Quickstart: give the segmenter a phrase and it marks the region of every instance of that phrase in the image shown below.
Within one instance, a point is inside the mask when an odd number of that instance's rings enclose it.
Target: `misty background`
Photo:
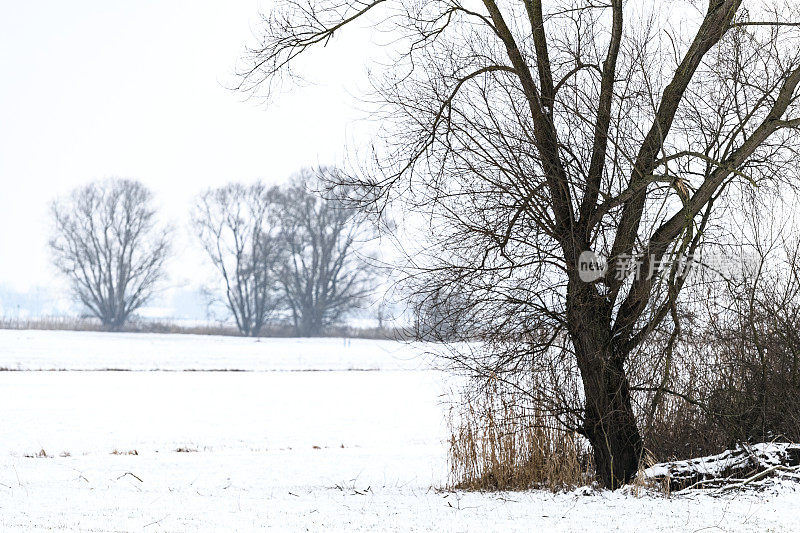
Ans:
[[[141,315],[159,318],[209,319],[201,287],[213,273],[188,225],[190,203],[202,190],[232,181],[282,183],[303,166],[337,163],[346,158],[343,147],[369,137],[371,126],[364,111],[355,108],[353,95],[366,90],[365,45],[376,37],[366,30],[338,38],[307,61],[314,78],[269,104],[232,91],[237,64],[247,44],[253,43],[260,13],[268,10],[272,2],[242,1],[89,1],[76,4],[52,1],[7,4],[0,20],[0,69],[7,82],[0,85],[0,226],[0,316],[15,318],[78,313],[65,280],[55,272],[47,244],[52,229],[49,208],[53,199],[89,182],[108,177],[136,178],[154,192],[161,219],[175,226],[174,250],[167,267],[168,282]]]

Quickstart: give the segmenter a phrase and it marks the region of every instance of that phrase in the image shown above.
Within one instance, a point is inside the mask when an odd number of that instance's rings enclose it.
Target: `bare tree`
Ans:
[[[269,317],[276,309],[279,303],[275,267],[282,258],[277,213],[277,190],[258,183],[248,186],[236,182],[223,187],[206,191],[198,198],[192,216],[193,223],[202,245],[224,284],[226,306],[232,314],[241,333],[247,336],[258,336]]]
[[[365,23],[390,32],[396,60],[388,69],[372,71],[384,134],[372,149],[375,167],[352,175],[347,182],[362,189],[365,199],[380,205],[397,198],[405,208],[428,218],[431,240],[414,261],[431,293],[439,298],[450,291],[464,297],[463,333],[486,341],[482,353],[454,352],[457,361],[480,376],[513,382],[522,372],[551,370],[558,408],[553,413],[563,425],[582,433],[592,445],[598,480],[613,488],[633,478],[644,451],[628,378],[630,358],[659,327],[677,326],[675,309],[687,278],[676,260],[698,252],[711,225],[725,222],[717,209],[731,186],[782,182],[784,187],[796,187],[800,118],[800,14],[795,2],[709,0],[704,10],[695,2],[665,3],[555,1],[546,6],[540,0],[461,2],[286,0],[268,14],[260,44],[249,52],[240,88],[269,93],[292,75],[297,59],[355,25]],[[616,274],[588,280],[582,275],[580,257],[585,250],[604,254],[611,265],[632,265]],[[581,391],[560,395],[558,372],[580,375]]]
[[[281,269],[280,280],[287,304],[291,310],[297,335],[312,336],[323,334],[324,329],[358,306],[369,291],[369,284],[373,269],[358,253],[357,247],[372,236],[371,225],[366,225],[359,217],[358,211],[341,199],[331,195],[325,196],[317,190],[323,183],[319,178],[335,173],[333,169],[322,168],[315,171],[306,168],[297,175],[283,192],[282,233],[287,255],[286,261]]]
[[[54,201],[51,207],[55,228],[50,244],[56,266],[69,280],[77,298],[92,316],[97,317],[105,327],[111,330],[120,330],[132,313],[144,305],[152,295],[157,283],[164,277],[163,265],[169,250],[168,231],[156,225],[151,192],[138,182],[124,179],[109,179],[74,190],[70,196]]]

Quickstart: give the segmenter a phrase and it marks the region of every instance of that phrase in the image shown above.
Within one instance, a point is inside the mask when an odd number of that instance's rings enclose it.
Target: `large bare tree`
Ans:
[[[98,318],[105,327],[112,330],[119,330],[131,315],[146,303],[164,274],[163,266],[169,250],[169,232],[156,224],[151,192],[139,182],[125,179],[108,179],[76,189],[68,197],[55,200],[51,207],[55,228],[50,244],[56,266],[69,280],[77,298],[93,317]]]
[[[358,306],[369,292],[374,268],[359,254],[359,248],[374,235],[371,224],[363,220],[359,212],[341,198],[321,191],[325,176],[331,177],[337,171],[324,167],[316,170],[306,169],[299,172],[282,192],[281,232],[286,254],[285,262],[280,268],[280,282],[294,321],[296,333],[303,336],[314,336],[322,334],[324,329]]]
[[[261,182],[250,185],[233,183],[222,187],[205,191],[197,200],[192,216],[194,226],[204,249],[224,284],[225,304],[233,316],[240,332],[246,336],[258,336],[266,322],[276,309],[279,303],[276,267],[285,255],[282,251],[278,214],[278,189],[265,187]]]
[[[266,16],[261,41],[248,54],[240,88],[269,94],[303,68],[298,59],[354,26],[370,25],[387,32],[396,61],[387,68],[372,70],[384,135],[371,149],[375,164],[350,177],[372,203],[400,199],[403,206],[428,218],[431,243],[415,259],[437,299],[451,291],[466,302],[459,313],[466,332],[485,341],[486,351],[459,359],[496,380],[547,367],[579,375],[580,389],[574,392],[554,374],[554,394],[562,396],[554,413],[565,426],[584,434],[592,446],[599,481],[615,488],[636,474],[643,450],[627,372],[633,354],[642,349],[653,330],[675,320],[675,306],[688,275],[671,257],[685,257],[702,247],[709,224],[720,223],[718,207],[732,184],[752,187],[782,181],[784,187],[797,185],[800,64],[800,15],[795,2],[727,0],[658,2],[553,0],[418,1],[414,0],[334,1],[284,0]],[[589,250],[605,255],[612,266],[634,266],[593,280],[581,275],[580,254]]]

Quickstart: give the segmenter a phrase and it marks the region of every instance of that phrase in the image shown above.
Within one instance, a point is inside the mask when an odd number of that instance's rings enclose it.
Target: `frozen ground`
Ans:
[[[0,371],[0,531],[248,531],[263,528],[292,531],[307,530],[554,531],[800,531],[800,495],[790,483],[770,492],[733,495],[717,498],[699,494],[668,499],[605,492],[553,494],[542,492],[492,494],[454,493],[435,490],[445,484],[446,394],[451,380],[429,368],[421,349],[387,342],[327,340],[261,340],[167,335],[0,331],[0,367],[19,369],[70,369],[76,371]],[[179,372],[191,369],[259,370],[252,372]],[[148,371],[120,372],[97,370],[109,368]],[[316,372],[291,372],[287,370],[329,370]]]
[[[192,370],[287,371],[329,370],[415,370],[427,368],[428,359],[423,354],[424,348],[413,348],[407,344],[390,341],[333,338],[325,339],[264,339],[195,335],[16,330],[0,330],[0,370],[154,370],[169,371]]]

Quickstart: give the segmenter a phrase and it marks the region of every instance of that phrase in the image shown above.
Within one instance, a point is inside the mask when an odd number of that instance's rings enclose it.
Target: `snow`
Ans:
[[[567,493],[465,493],[438,490],[446,484],[446,419],[452,378],[431,369],[423,347],[382,341],[248,339],[175,335],[2,331],[0,335],[0,367],[23,369],[72,369],[60,372],[34,371],[0,372],[0,531],[248,531],[266,528],[275,530],[524,531],[662,531],[710,529],[730,531],[800,531],[799,494],[792,483],[775,486],[772,491],[736,493],[715,498],[702,493],[666,498],[649,493],[595,491],[585,488]],[[251,372],[178,372],[182,369],[237,369]],[[128,372],[96,370],[105,368],[144,370]]]
[[[786,442],[765,442],[745,446],[736,450],[727,450],[719,454],[687,460],[658,464],[644,470],[644,476],[648,478],[656,478],[668,475],[672,472],[698,473],[706,475],[710,478],[722,476],[724,471],[736,468],[751,468],[758,467],[765,468],[776,465],[787,464],[790,457],[800,458],[800,445]]]
[[[328,370],[414,370],[427,367],[429,360],[424,356],[425,346],[399,342],[336,338],[292,339],[260,339],[204,335],[157,334],[22,330],[0,330],[0,369],[19,370],[158,370],[168,371],[191,370],[288,371]]]
[[[735,449],[725,451],[719,454],[686,460],[658,464],[644,470],[642,474],[645,479],[659,483],[668,482],[672,490],[688,490],[692,487],[703,485],[703,488],[729,484],[737,480],[743,482],[742,476],[748,477],[766,471],[772,472],[777,476],[786,475],[797,478],[796,470],[800,467],[800,444],[784,442],[764,442],[762,443],[740,445]],[[770,484],[775,480],[770,477],[764,482]],[[784,467],[779,470],[773,467]]]

